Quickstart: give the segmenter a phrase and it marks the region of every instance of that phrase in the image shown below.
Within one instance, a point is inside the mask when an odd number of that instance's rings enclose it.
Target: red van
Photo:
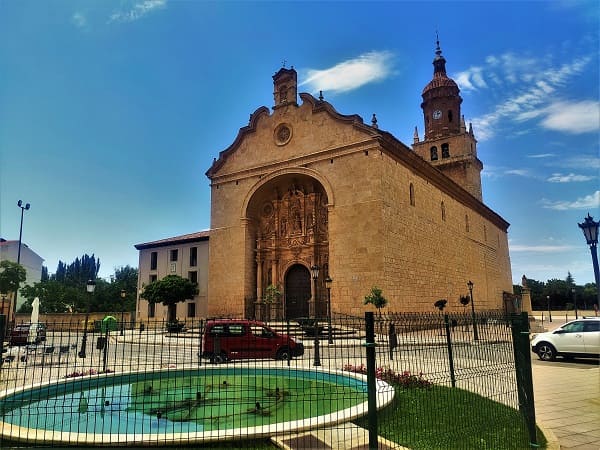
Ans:
[[[235,359],[271,358],[282,360],[303,355],[304,351],[303,345],[290,336],[279,334],[262,322],[249,320],[235,319],[215,319],[206,321],[202,344],[201,358],[209,358],[213,364]]]

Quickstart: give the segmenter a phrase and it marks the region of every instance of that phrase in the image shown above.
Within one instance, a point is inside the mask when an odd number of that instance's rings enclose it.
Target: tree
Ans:
[[[84,287],[88,279],[96,279],[100,268],[100,262],[93,254],[91,255],[85,254],[68,265],[61,261],[59,261],[56,273],[52,278],[56,280],[70,285]]]
[[[264,303],[268,304],[272,304],[277,303],[281,295],[281,291],[279,290],[278,286],[271,284],[269,284],[265,290],[265,294],[263,298]]]
[[[376,286],[372,286],[370,293],[364,298],[364,305],[371,304],[377,308],[378,314],[380,314],[380,310],[387,305],[388,301],[382,294],[382,290]]]
[[[20,292],[27,299],[19,309],[19,313],[31,313],[33,300],[37,297],[40,299],[40,313],[44,314],[53,313],[76,312],[84,312],[86,307],[84,293],[71,286],[67,286],[55,280],[48,280],[36,283],[31,286],[24,286]]]
[[[168,322],[176,322],[175,311],[175,307],[176,303],[191,299],[198,293],[197,284],[190,281],[177,275],[169,275],[161,279],[153,282],[146,286],[140,296],[151,303],[161,303],[168,307]]]
[[[26,270],[21,264],[6,260],[0,261],[0,292],[5,294],[16,293],[19,288],[20,284],[26,280]]]
[[[270,284],[265,288],[265,293],[263,297],[263,301],[266,306],[266,320],[271,320],[271,315],[272,305],[277,305],[281,296],[281,292],[277,285]]]

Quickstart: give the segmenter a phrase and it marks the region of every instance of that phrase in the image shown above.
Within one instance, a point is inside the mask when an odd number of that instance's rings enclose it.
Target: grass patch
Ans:
[[[396,394],[393,402],[378,413],[378,421],[379,435],[414,450],[480,449],[509,450],[530,449],[529,438],[525,422],[519,411],[462,389],[434,386],[427,388],[406,388],[394,383]],[[538,443],[543,448],[547,444],[543,434],[538,430]],[[368,424],[366,416],[355,423],[360,426],[367,428]]]

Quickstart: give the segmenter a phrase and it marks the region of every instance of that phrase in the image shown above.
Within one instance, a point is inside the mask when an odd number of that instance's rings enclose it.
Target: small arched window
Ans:
[[[442,158],[448,158],[450,155],[449,148],[449,144],[447,143],[443,143],[441,147],[442,151]]]
[[[441,217],[444,222],[446,219],[446,211],[445,204],[442,200],[441,205]]]
[[[411,183],[410,182],[409,189],[409,196],[410,204],[411,206],[415,206],[415,198],[414,185]]]
[[[448,121],[451,122],[452,122],[453,118],[453,115],[452,110],[448,110]]]
[[[286,85],[284,85],[280,88],[279,93],[279,103],[283,103],[287,102],[287,99],[288,89]]]
[[[432,146],[430,149],[430,156],[432,161],[438,160],[438,151],[436,146]]]

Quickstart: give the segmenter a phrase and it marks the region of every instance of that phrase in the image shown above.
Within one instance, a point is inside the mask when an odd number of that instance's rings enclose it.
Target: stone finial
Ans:
[[[471,121],[469,124],[469,133],[472,137],[473,135],[473,129]]]
[[[319,92],[319,98],[318,96],[319,101],[323,101],[324,99],[324,97],[321,89]]]
[[[376,115],[377,114],[373,113],[371,121],[371,126],[374,128],[378,128]]]
[[[462,133],[466,132],[466,127],[464,115],[461,115],[460,130],[461,134]]]
[[[417,126],[415,126],[413,137],[413,143],[419,143],[420,139],[419,137],[418,130]]]
[[[527,284],[527,279],[525,275],[523,275],[522,278],[522,286],[523,288],[527,288],[528,287]]]

